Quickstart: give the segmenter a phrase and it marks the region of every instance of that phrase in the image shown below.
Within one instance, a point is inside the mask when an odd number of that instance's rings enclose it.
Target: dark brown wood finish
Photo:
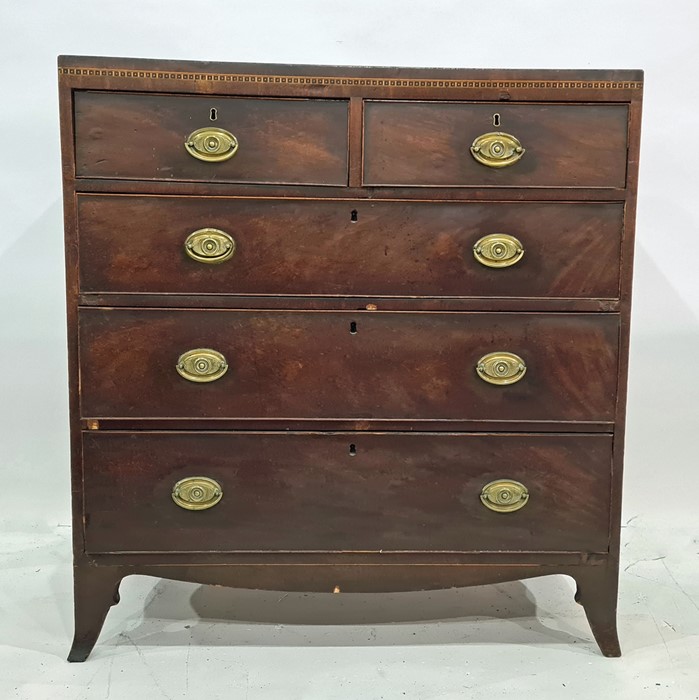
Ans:
[[[75,595],[86,602],[76,610],[75,638],[68,660],[78,662],[85,661],[98,638],[103,621],[111,606],[119,601],[118,588],[123,577],[136,574],[210,585],[288,591],[367,593],[442,589],[463,586],[477,586],[558,574],[572,577],[579,584],[575,600],[584,605],[594,638],[606,656],[620,656],[621,652],[615,626],[611,621],[608,610],[615,607],[617,571],[612,567],[587,560],[584,564],[566,563],[563,554],[559,554],[557,563],[516,564],[442,565],[426,565],[414,566],[384,562],[372,565],[316,564],[271,566],[262,564],[240,566],[155,563],[152,558],[149,563],[129,563],[127,557],[120,556],[120,564],[75,567]],[[505,637],[501,643],[508,644]]]
[[[392,591],[482,584],[558,573],[574,576],[593,634],[605,656],[619,656],[615,624],[634,218],[636,210],[642,71],[509,71],[203,63],[94,57],[59,58],[67,274],[76,632],[70,660],[83,661],[91,651],[121,579],[135,573],[196,582],[278,590]],[[238,360],[258,361],[255,346],[227,331],[219,319],[257,319],[264,331],[257,340],[265,357],[261,378],[245,368],[247,406],[262,407],[256,417],[225,417],[201,396],[214,396],[227,410],[241,400],[234,382],[208,384],[185,412],[186,397],[170,402],[175,358],[160,356],[155,385],[132,384],[148,376],[154,354],[141,353],[137,342],[159,344],[210,328],[237,353],[222,381],[234,379]],[[231,513],[231,488],[212,511],[181,513],[168,494],[190,444],[222,478],[259,497],[257,514],[275,507],[274,515],[255,520],[253,503],[242,510],[250,515],[243,531],[261,550],[222,551],[231,545],[235,531],[209,525]],[[538,351],[556,378],[542,380],[538,359],[521,382],[510,387],[486,386],[472,375],[468,325],[477,330],[471,340],[515,339]],[[459,478],[478,488],[477,477],[514,469],[537,493],[556,494],[547,522],[534,496],[522,511],[503,515],[476,508],[468,500],[458,521]],[[180,245],[185,226],[203,214],[226,225],[245,220],[245,228],[231,232],[240,243],[239,255],[218,269],[189,271]],[[523,264],[504,270],[472,269],[471,245],[481,225],[517,226],[526,238]],[[501,130],[518,136],[527,150],[521,162],[497,172],[480,165],[467,152],[475,135],[495,129],[486,119],[500,113]],[[218,108],[216,124],[241,138],[240,152],[230,162],[207,165],[192,158],[183,147],[184,137],[208,121],[212,106]],[[220,549],[178,552],[178,538],[214,537]],[[80,406],[126,407],[128,415],[87,415]],[[175,512],[174,528],[166,532],[145,514]],[[315,319],[299,328],[300,348],[290,340],[294,326],[269,319]],[[290,421],[277,408],[311,406],[313,414]],[[471,536],[482,543],[445,551],[439,543]],[[301,362],[301,381],[279,373],[292,358]],[[279,507],[300,527],[274,529]],[[232,444],[246,455],[246,470],[230,463]],[[451,393],[469,387],[459,401],[426,377],[448,381]],[[155,253],[176,239],[179,258]],[[222,114],[233,114],[244,131],[222,123]],[[279,396],[315,387],[316,397]],[[352,335],[343,326],[352,315],[360,328]],[[169,407],[147,418],[143,406]],[[360,409],[329,422],[339,408]],[[138,319],[159,319],[160,333]],[[332,476],[321,495],[318,475]],[[125,539],[137,543],[141,551],[125,551]],[[404,527],[391,529],[390,514],[400,518]],[[305,364],[310,359],[319,375],[314,381]],[[319,496],[334,493],[335,509]],[[380,555],[370,547],[394,542]],[[357,208],[358,223],[344,217]]]
[[[288,183],[347,185],[347,163],[348,106],[346,101],[316,100],[243,99],[197,96],[175,96],[89,92],[76,92],[74,98],[76,141],[76,177],[170,180],[215,180],[227,182]],[[192,131],[212,125],[230,131],[238,139],[239,147],[235,157],[223,162],[205,162],[194,158],[182,147]],[[210,117],[212,108],[218,115],[214,122]]]
[[[280,312],[175,310],[82,309],[80,315],[82,417],[142,418],[159,417],[321,419],[391,419],[534,420],[567,421],[606,421],[614,417],[617,366],[618,318],[613,315],[576,314],[376,313],[357,316],[350,312]],[[180,354],[196,348],[210,348],[223,354],[230,366],[225,376],[204,385],[182,378],[175,369]],[[485,382],[475,371],[480,357],[502,349],[519,355],[527,365],[526,375],[514,385],[498,386]]]
[[[358,295],[418,297],[435,296],[475,297],[616,298],[619,293],[619,254],[623,224],[622,203],[476,203],[335,201],[82,195],[78,199],[82,292],[278,295]],[[236,243],[235,257],[216,265],[200,263],[185,254],[184,241],[191,232],[209,226],[229,233]],[[473,246],[482,236],[500,232],[512,234],[525,246],[524,258],[511,267],[499,269],[485,266],[474,258]]]
[[[109,293],[88,293],[77,296],[81,306],[92,307],[138,307],[234,309],[283,310],[350,310],[358,312],[371,313],[377,311],[539,311],[601,312],[618,312],[622,307],[622,301],[614,299],[548,298],[468,297],[399,297],[331,296],[248,296],[225,294],[189,294]]]
[[[263,64],[139,59],[117,57],[63,56],[58,59],[60,77],[73,89],[132,90],[158,92],[234,95],[317,97],[346,97],[357,96],[370,99],[460,100],[477,101],[627,102],[641,97],[643,85],[643,70],[480,69]]]
[[[416,103],[368,101],[365,105],[364,183],[368,185],[542,187],[625,187],[628,110],[627,105],[559,105]],[[502,168],[488,168],[471,156],[469,149],[476,138],[482,134],[501,131],[515,136],[526,150],[518,163]],[[492,124],[497,113],[499,122],[497,128]]]
[[[544,188],[510,188],[476,187],[470,188],[403,186],[353,186],[349,187],[310,185],[279,185],[272,183],[263,186],[246,183],[236,183],[234,188],[228,182],[206,181],[173,181],[151,180],[145,188],[143,181],[94,178],[81,178],[75,183],[77,192],[88,193],[143,194],[145,189],[152,194],[195,196],[230,196],[276,198],[348,199],[442,201],[606,201],[625,201],[629,196],[628,190],[621,188],[574,188],[566,187]]]
[[[88,552],[161,551],[231,551],[330,550],[387,552],[391,550],[464,551],[607,551],[611,439],[608,435],[557,436],[400,433],[345,435],[290,433],[108,433],[94,431],[84,433],[86,546]],[[169,495],[179,479],[200,474],[220,482],[224,495],[219,506],[197,513],[179,508]],[[530,503],[514,513],[495,513],[480,503],[481,488],[497,478],[516,479],[528,487]]]
[[[332,432],[343,431],[404,431],[421,430],[433,432],[511,431],[545,433],[561,432],[586,433],[611,433],[614,428],[614,421],[579,421],[505,420],[433,419],[412,419],[332,419]],[[249,431],[286,430],[313,431],[328,427],[328,418],[285,419],[281,418],[203,418],[190,416],[186,418],[159,417],[155,418],[85,418],[80,422],[85,430],[188,430],[192,429]]]

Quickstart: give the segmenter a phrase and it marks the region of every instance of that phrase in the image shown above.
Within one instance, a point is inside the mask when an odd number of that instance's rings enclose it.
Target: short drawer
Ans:
[[[343,296],[616,298],[619,293],[620,245],[623,227],[623,203],[526,202],[463,203],[279,200],[209,197],[82,195],[78,196],[78,223],[80,243],[80,284],[82,292],[217,293],[244,295],[312,295]]]
[[[79,314],[82,412],[85,418],[313,418],[436,419],[546,421],[612,421],[614,416],[617,372],[618,318],[615,314],[468,313],[239,311],[82,308]]]
[[[608,435],[530,435],[322,433],[113,433],[83,432],[85,534],[88,552],[159,551],[272,551],[276,550],[361,551],[608,551],[612,438]]]
[[[346,185],[348,176],[347,155],[347,101],[338,100],[304,99],[260,99],[95,92],[76,92],[74,100],[76,177],[296,184]],[[191,154],[190,150],[208,157],[209,138],[217,139],[213,155],[217,157],[231,153],[233,147],[220,153],[228,144],[227,137],[212,131],[211,138],[199,129],[222,129],[235,137],[238,151],[226,160],[203,160]],[[188,151],[186,141],[194,144]]]
[[[371,185],[624,188],[626,177],[628,107],[624,105],[604,104],[546,104],[391,102],[367,101],[364,114],[364,184]],[[500,135],[483,141],[478,153],[488,164],[478,161],[471,148],[479,137],[495,133]]]

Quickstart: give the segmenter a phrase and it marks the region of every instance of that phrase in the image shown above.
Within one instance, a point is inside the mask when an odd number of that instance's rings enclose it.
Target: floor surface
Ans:
[[[72,605],[69,527],[40,532],[6,532],[0,536],[0,698],[71,700],[101,698],[136,700],[147,699],[338,700],[494,698],[699,699],[699,541],[697,528],[633,517],[624,528],[619,610],[619,628],[624,657],[606,660],[597,650],[581,608],[573,602],[573,580],[558,576],[484,587],[433,592],[366,595],[298,594],[233,590],[130,576],[122,583],[120,604],[112,608],[94,653],[83,665],[65,662],[72,633]]]

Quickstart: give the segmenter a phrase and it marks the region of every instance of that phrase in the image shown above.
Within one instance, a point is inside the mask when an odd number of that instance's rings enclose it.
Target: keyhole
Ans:
[[[355,444],[350,444],[349,447],[349,455],[352,456],[356,456],[357,453],[356,446]]]
[[[213,121],[217,120],[217,109],[215,108],[211,108],[210,113],[210,120]]]
[[[357,323],[354,321],[353,320],[350,324],[350,333],[352,334],[356,334],[357,332]]]
[[[499,127],[501,123],[501,118],[499,113],[495,113],[493,116],[493,126],[495,127]]]
[[[357,222],[358,220],[358,213],[356,209],[351,211],[351,222]]]

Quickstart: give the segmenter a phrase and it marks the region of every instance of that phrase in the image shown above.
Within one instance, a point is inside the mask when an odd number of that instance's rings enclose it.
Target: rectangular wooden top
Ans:
[[[58,56],[58,74],[64,82],[76,88],[125,90],[142,88],[182,92],[202,92],[220,94],[311,94],[335,97],[358,96],[387,96],[392,98],[431,99],[476,99],[527,100],[540,99],[622,101],[639,98],[643,85],[643,70],[497,69],[378,67],[267,64],[81,56]]]

